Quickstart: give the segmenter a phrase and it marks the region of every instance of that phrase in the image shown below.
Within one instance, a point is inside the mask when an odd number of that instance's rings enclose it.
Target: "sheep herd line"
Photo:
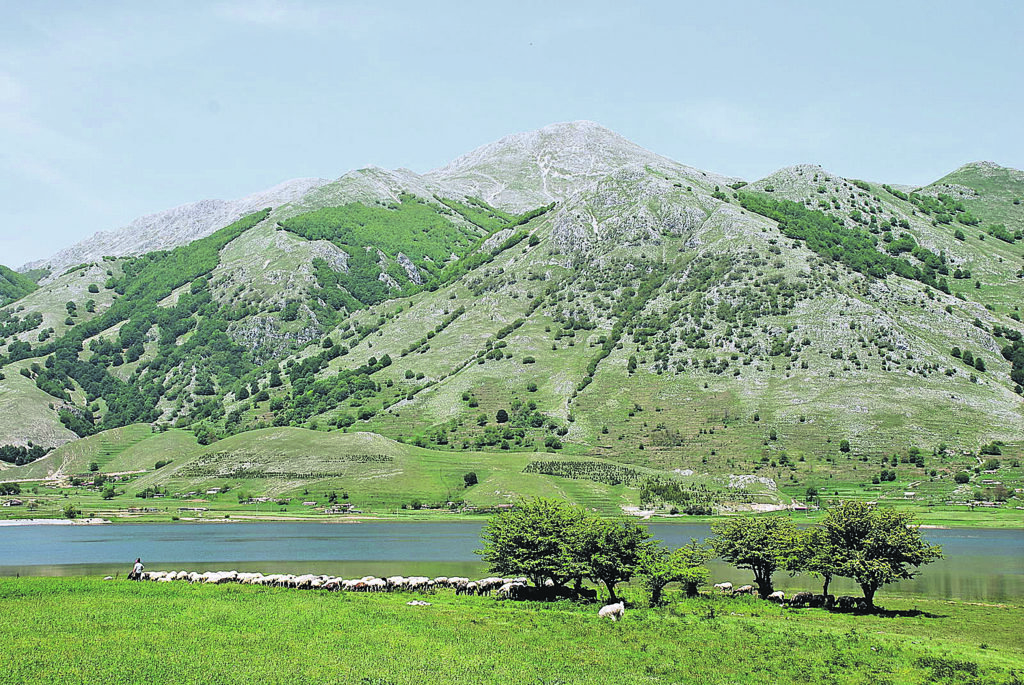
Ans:
[[[788,601],[783,591],[776,591],[767,595],[766,599],[775,603],[788,606],[848,610],[856,610],[868,608],[866,600],[862,597],[844,595],[837,597],[830,594],[816,594],[804,591],[795,593]],[[757,589],[752,585],[745,585],[735,588],[731,582],[714,584],[713,589],[728,595],[758,595]]]
[[[491,577],[475,580],[464,577],[453,577],[393,576],[385,578],[367,576],[357,579],[348,579],[327,575],[305,574],[301,575],[285,574],[273,574],[265,575],[259,572],[211,571],[201,573],[184,571],[143,571],[136,580],[158,582],[186,581],[195,584],[224,584],[231,583],[310,590],[365,592],[426,592],[442,589],[452,589],[459,595],[489,596],[493,593],[502,598],[519,599],[526,597],[528,579]]]
[[[219,571],[196,572],[182,571],[145,571],[133,580],[157,582],[185,581],[195,584],[223,584],[232,583],[309,590],[364,592],[431,592],[442,589],[454,590],[457,595],[486,596],[517,600],[532,599],[558,590],[549,579],[542,588],[531,588],[526,577],[509,578],[491,577],[474,580],[464,577],[393,576],[382,578],[372,576],[350,579],[327,575],[307,574],[264,574],[257,572]],[[788,599],[783,591],[775,591],[765,598],[780,605],[845,610],[863,609],[864,598],[805,592],[797,592]],[[734,587],[732,583],[725,582],[713,585],[715,591],[728,596],[757,595],[757,590],[752,584]],[[613,612],[621,617],[621,610]]]

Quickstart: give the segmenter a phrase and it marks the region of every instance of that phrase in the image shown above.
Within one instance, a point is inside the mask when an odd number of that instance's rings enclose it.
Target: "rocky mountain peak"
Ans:
[[[575,121],[552,124],[537,130],[510,135],[480,147],[425,175],[429,179],[457,189],[464,194],[480,196],[491,204],[517,210],[522,210],[566,197],[590,180],[604,176],[626,165],[671,163],[665,159],[639,146],[614,132],[591,121]]]

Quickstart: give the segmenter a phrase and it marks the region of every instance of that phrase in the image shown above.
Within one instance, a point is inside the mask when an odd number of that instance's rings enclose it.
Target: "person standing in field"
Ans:
[[[137,558],[134,564],[133,568],[128,577],[131,580],[141,580],[141,574],[144,569],[144,565],[142,563],[140,558]]]

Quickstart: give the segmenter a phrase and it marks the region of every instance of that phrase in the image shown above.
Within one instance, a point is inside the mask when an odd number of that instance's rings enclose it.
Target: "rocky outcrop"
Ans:
[[[422,285],[423,281],[423,277],[419,270],[412,261],[405,254],[400,252],[397,257],[398,262],[406,272],[410,280],[417,285]]]
[[[228,326],[228,335],[236,342],[250,349],[259,363],[269,359],[279,357],[294,347],[300,347],[320,337],[321,330],[312,322],[296,330],[284,328],[279,320],[272,316],[254,316]],[[313,314],[305,306],[307,314]]]

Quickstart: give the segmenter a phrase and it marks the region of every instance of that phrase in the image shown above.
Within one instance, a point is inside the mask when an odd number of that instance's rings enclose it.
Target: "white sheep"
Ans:
[[[777,591],[768,595],[767,600],[774,602],[781,604],[785,602],[785,595],[783,591]]]
[[[724,592],[731,592],[733,588],[733,584],[730,582],[724,582],[722,583],[718,583],[713,586],[714,589]]]
[[[599,617],[603,618],[607,617],[611,618],[614,623],[624,616],[624,611],[625,607],[624,602],[620,602],[603,606],[598,613]]]

